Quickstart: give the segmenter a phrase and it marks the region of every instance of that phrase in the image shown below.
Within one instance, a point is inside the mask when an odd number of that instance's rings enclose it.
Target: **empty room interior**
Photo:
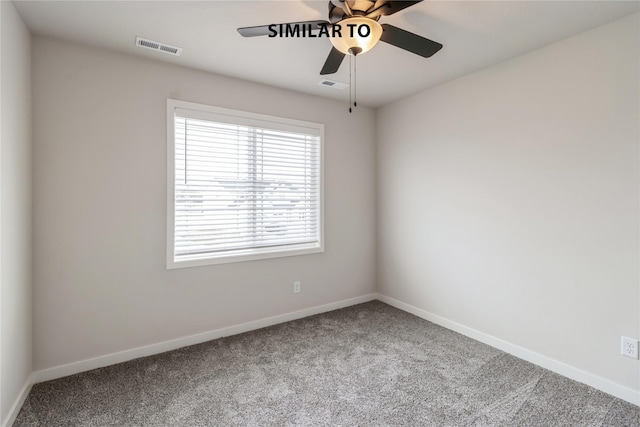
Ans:
[[[640,1],[391,1],[385,0],[259,1],[1,1],[0,98],[0,426],[205,425],[539,425],[640,426]]]

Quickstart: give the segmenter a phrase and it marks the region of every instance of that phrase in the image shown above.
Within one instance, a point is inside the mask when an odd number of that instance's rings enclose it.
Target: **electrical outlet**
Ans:
[[[294,281],[293,288],[293,292],[296,293],[300,293],[301,289],[301,282],[299,281]]]
[[[634,359],[638,359],[638,340],[622,336],[621,339],[621,354]]]

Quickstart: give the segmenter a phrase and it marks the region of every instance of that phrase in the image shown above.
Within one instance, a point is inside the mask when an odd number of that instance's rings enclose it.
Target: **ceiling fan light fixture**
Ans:
[[[344,19],[335,24],[340,26],[340,36],[331,37],[330,40],[334,47],[345,55],[350,54],[355,56],[368,51],[373,48],[380,39],[383,31],[382,27],[376,20],[357,16]],[[339,34],[335,31],[334,34]]]

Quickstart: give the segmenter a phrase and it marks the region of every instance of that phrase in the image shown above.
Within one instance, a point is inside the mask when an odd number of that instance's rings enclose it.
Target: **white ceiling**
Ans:
[[[338,90],[318,85],[322,78],[319,73],[332,45],[327,38],[243,38],[236,31],[237,27],[321,19],[327,19],[328,1],[32,1],[13,1],[23,19],[33,33],[102,47],[257,82],[317,95],[348,100],[348,90]],[[639,1],[432,1],[428,0],[380,20],[442,43],[444,48],[428,60],[384,43],[358,58],[357,71],[358,104],[376,107],[541,47],[639,11]],[[182,55],[177,57],[136,47],[134,42],[137,35],[183,48]],[[348,61],[344,60],[338,73],[324,77],[348,83]]]

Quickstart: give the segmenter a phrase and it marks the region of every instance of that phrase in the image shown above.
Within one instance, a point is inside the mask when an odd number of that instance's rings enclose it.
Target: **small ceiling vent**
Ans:
[[[320,80],[319,85],[323,86],[341,90],[346,88],[348,85],[344,83],[330,80],[326,79],[325,79],[321,81]]]
[[[158,51],[177,56],[181,54],[182,49],[178,47],[172,46],[158,42],[147,39],[137,36],[136,39],[136,45],[140,47]]]

